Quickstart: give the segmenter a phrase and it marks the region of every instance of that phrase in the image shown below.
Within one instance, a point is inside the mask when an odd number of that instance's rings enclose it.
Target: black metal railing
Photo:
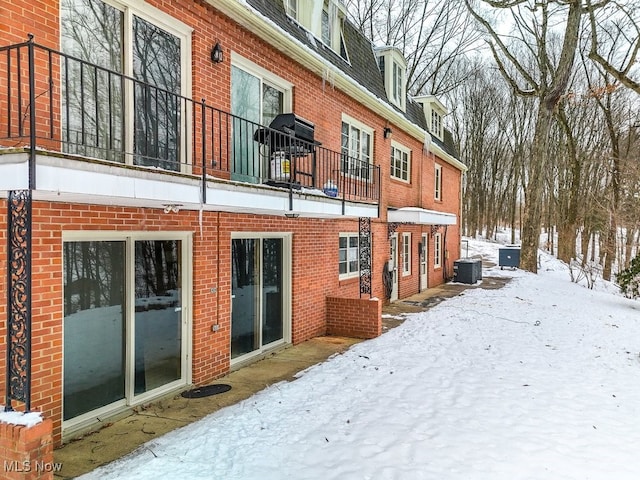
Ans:
[[[187,173],[201,177],[203,195],[206,202],[207,181],[211,178],[273,186],[297,191],[322,194],[346,201],[361,201],[378,204],[380,197],[380,167],[323,147],[319,142],[309,142],[214,107],[204,99],[196,101],[180,94],[37,44],[30,41],[0,48],[0,147],[30,147],[33,153],[36,148],[168,171]],[[32,171],[35,177],[35,155],[31,155]]]

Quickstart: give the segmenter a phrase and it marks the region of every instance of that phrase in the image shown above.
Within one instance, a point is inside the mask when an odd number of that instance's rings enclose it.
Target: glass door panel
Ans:
[[[103,242],[65,242],[63,254],[64,308],[64,421],[125,398],[125,242],[121,241]]]
[[[179,38],[134,15],[133,18],[133,77],[141,83],[136,83],[134,94],[135,136],[134,140],[136,156],[135,163],[139,165],[148,165],[176,171],[180,171],[180,136],[181,120],[180,116],[181,102],[180,96],[181,86],[181,55]]]
[[[258,182],[260,178],[260,145],[253,140],[254,133],[259,126],[262,119],[260,106],[261,92],[261,80],[245,71],[232,65],[231,72],[231,112],[233,116],[233,147],[231,163],[231,179],[247,182]]]
[[[63,0],[60,5],[61,23],[61,44],[62,52],[74,58],[64,59],[60,67],[62,96],[61,120],[63,147],[65,152],[120,162],[124,162],[124,102],[121,78],[111,72],[123,73],[123,55],[124,41],[123,37],[124,17],[123,12],[98,0]]]
[[[232,239],[232,317],[231,340],[231,359],[254,351],[259,347],[258,336],[260,293],[260,239]]]
[[[181,256],[181,242],[177,240],[144,240],[135,242],[135,317],[134,321],[135,337],[134,343],[135,361],[135,394],[144,393],[172,382],[181,378],[182,364],[182,353]]]
[[[280,238],[267,238],[263,240],[263,253],[262,290],[263,294],[262,311],[262,346],[283,339],[283,307],[284,303],[283,292],[283,240]]]
[[[267,84],[263,84],[263,97],[262,104],[263,108],[262,117],[262,125],[269,126],[276,116],[283,113],[284,101],[284,93],[280,90]]]

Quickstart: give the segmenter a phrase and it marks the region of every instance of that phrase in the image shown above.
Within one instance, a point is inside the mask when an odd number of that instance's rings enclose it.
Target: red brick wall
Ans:
[[[382,328],[381,315],[382,302],[378,299],[369,299],[330,297],[326,297],[327,309],[326,315],[327,331],[328,335],[344,336],[369,339],[379,336]]]
[[[20,480],[53,479],[55,467],[53,460],[52,422],[49,418],[31,427],[0,422],[0,460],[2,464],[0,468],[0,480]]]
[[[33,216],[33,406],[54,420],[54,439],[60,440],[62,392],[62,232],[68,230],[193,231],[193,378],[196,383],[204,383],[226,372],[229,365],[231,269],[231,231],[292,232],[292,318],[292,341],[296,343],[327,332],[326,297],[359,298],[358,279],[339,282],[338,277],[338,232],[358,232],[357,220],[286,219],[282,217],[205,212],[200,230],[197,212],[184,211],[167,216],[161,210],[35,202]],[[192,27],[192,70],[193,96],[228,112],[230,103],[230,77],[232,52],[236,52],[294,84],[293,107],[296,113],[314,122],[316,138],[327,148],[340,151],[340,124],[343,112],[374,129],[374,158],[382,173],[382,200],[381,219],[372,221],[373,241],[372,284],[373,296],[384,300],[381,272],[390,252],[386,221],[386,206],[419,206],[459,214],[460,173],[443,161],[443,201],[436,205],[433,199],[433,155],[422,153],[422,140],[408,136],[393,124],[393,139],[412,149],[412,173],[410,186],[390,181],[389,162],[391,142],[381,134],[388,121],[362,106],[321,78],[294,62],[204,2],[181,0],[173,2],[150,0],[150,4],[174,16]],[[35,32],[37,43],[59,48],[59,1],[16,1],[1,3],[0,45],[24,41],[28,32]],[[431,227],[403,226],[398,232],[412,231],[412,276],[400,280],[400,296],[410,295],[418,290],[418,268],[417,245],[422,230]],[[449,263],[459,256],[459,228],[448,226],[446,250],[450,252]],[[225,49],[225,62],[212,64],[208,54],[217,39]],[[442,271],[432,269],[433,243],[430,238],[429,286],[442,283]],[[0,327],[0,367],[4,367],[5,320]],[[6,245],[6,215],[0,215],[0,242]],[[0,288],[6,292],[6,275],[0,274]],[[0,265],[6,265],[6,250],[0,251]],[[0,301],[0,318],[6,318],[5,304]],[[0,95],[0,119],[3,112],[4,96]],[[0,211],[6,211],[6,200],[1,200]],[[211,326],[217,323],[221,328],[212,333]],[[0,390],[3,390],[4,376],[0,376]]]
[[[231,232],[292,232],[292,342],[297,343],[326,333],[326,296],[359,297],[359,281],[338,282],[338,233],[358,231],[358,220],[338,221],[208,212],[204,212],[201,232],[197,212],[182,210],[176,214],[166,214],[160,209],[143,209],[107,206],[55,203],[36,201],[33,205],[32,349],[32,407],[53,419],[55,439],[59,441],[62,412],[62,367],[63,315],[62,234],[66,231],[118,231],[122,232],[185,231],[193,233],[193,327],[193,350],[192,371],[194,383],[203,384],[227,372],[229,367],[231,272]],[[3,348],[0,365],[4,363],[5,322],[0,327],[0,344]],[[374,279],[376,291],[381,292],[380,277]],[[2,250],[1,264],[6,265],[6,251]],[[220,330],[212,332],[212,324],[219,324]],[[0,390],[4,390],[4,375],[0,380]],[[4,286],[6,276],[0,276],[0,285]],[[5,310],[5,304],[0,303],[0,310]],[[7,217],[0,215],[0,222]]]

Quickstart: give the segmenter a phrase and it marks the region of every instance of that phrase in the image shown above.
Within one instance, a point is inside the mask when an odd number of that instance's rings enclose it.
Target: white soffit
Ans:
[[[389,209],[387,217],[389,223],[408,223],[430,225],[455,225],[457,222],[457,216],[453,214],[424,209],[417,207],[405,207],[397,209]]]

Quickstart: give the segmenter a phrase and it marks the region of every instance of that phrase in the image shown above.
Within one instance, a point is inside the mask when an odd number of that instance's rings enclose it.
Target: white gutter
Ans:
[[[322,78],[326,77],[327,71],[331,71],[334,86],[344,92],[382,117],[399,126],[407,133],[411,135],[422,143],[425,138],[425,131],[400,114],[388,104],[365,89],[357,82],[309,48],[299,42],[283,30],[275,23],[266,18],[243,0],[205,0],[213,7],[246,28],[293,60],[301,64]],[[463,172],[467,170],[467,166],[443,150],[431,141],[431,150],[448,163]]]

